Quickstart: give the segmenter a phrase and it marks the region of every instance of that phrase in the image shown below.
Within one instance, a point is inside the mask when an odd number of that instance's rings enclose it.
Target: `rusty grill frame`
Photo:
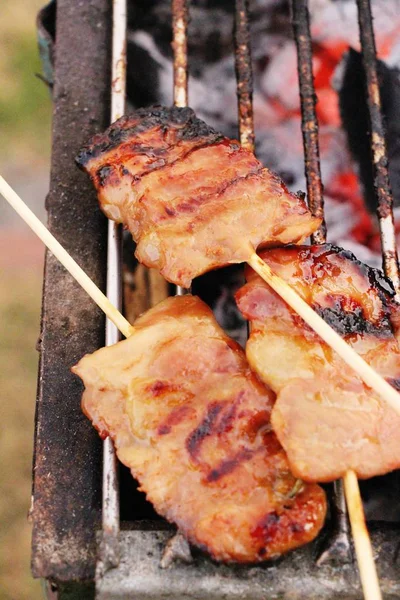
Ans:
[[[104,318],[100,311],[50,254],[46,254],[40,345],[40,362],[33,471],[33,497],[31,515],[33,520],[32,567],[34,576],[47,579],[57,588],[60,600],[76,593],[79,598],[93,598],[98,541],[101,549],[101,567],[97,573],[97,599],[102,600],[121,598],[252,598],[290,598],[296,585],[296,598],[360,598],[362,594],[355,565],[349,561],[350,543],[342,489],[339,481],[334,487],[332,510],[332,530],[322,545],[317,541],[267,566],[248,567],[217,565],[204,556],[196,556],[191,565],[174,564],[169,570],[160,571],[161,547],[170,535],[170,527],[162,521],[124,523],[120,532],[118,516],[112,515],[96,543],[96,532],[101,532],[101,445],[96,432],[80,411],[81,384],[68,370],[83,354],[104,345]],[[111,14],[109,0],[58,0],[56,19],[57,40],[55,66],[52,162],[50,191],[46,202],[49,228],[103,290],[106,285],[106,220],[98,208],[95,193],[85,176],[75,168],[73,158],[81,145],[90,137],[108,125],[110,80]],[[358,8],[361,48],[367,83],[367,95],[371,129],[371,151],[374,170],[384,268],[400,300],[400,282],[393,216],[393,202],[388,173],[388,164],[381,110],[370,0],[356,0]],[[297,52],[308,201],[313,214],[323,218],[323,186],[321,177],[315,91],[312,70],[312,47],[307,0],[289,0]],[[251,40],[248,15],[248,0],[236,0],[233,38],[235,47],[240,141],[247,149],[254,149],[254,128],[252,96]],[[186,106],[188,97],[188,66],[187,43],[188,0],[172,0],[172,26],[174,38],[174,101],[177,106]],[[400,583],[395,582],[399,526],[372,526],[372,539],[378,560],[378,569],[385,598],[400,598]],[[102,473],[115,479],[116,467],[111,447],[105,449],[111,459]],[[324,222],[312,238],[313,243],[325,243],[326,227]],[[109,497],[103,497],[103,513]],[[320,567],[314,564],[318,554]],[[76,48],[81,50],[76,61]],[[177,294],[186,292],[178,287]]]

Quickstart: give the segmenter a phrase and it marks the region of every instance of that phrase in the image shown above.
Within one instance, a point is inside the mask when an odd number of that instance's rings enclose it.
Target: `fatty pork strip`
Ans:
[[[238,142],[222,136],[196,117],[190,108],[151,107],[137,110],[115,122],[104,134],[95,136],[81,151],[76,161],[90,176],[97,191],[101,207],[107,217],[125,225],[131,232],[137,244],[136,255],[139,261],[160,271],[168,281],[188,288],[193,278],[211,269],[248,260],[252,247],[300,242],[318,228],[320,220],[311,216],[303,199],[289,192],[281,180],[261,165],[252,153],[240,147]]]
[[[292,472],[303,480],[327,482],[342,477],[348,469],[354,470],[361,479],[386,473],[400,467],[400,417],[389,405],[363,384],[350,368],[252,270],[247,270],[247,284],[236,294],[237,303],[244,316],[251,321],[251,333],[245,349],[250,365],[278,395],[272,414],[272,426],[287,454]],[[286,281],[381,375],[398,389],[400,381],[400,350],[398,340],[399,308],[393,299],[393,290],[380,272],[360,263],[351,253],[329,245],[290,247],[261,252],[261,258]]]
[[[215,320],[210,309],[196,296],[169,298],[135,321],[135,332],[128,339],[85,356],[72,370],[82,378],[85,386],[82,403],[83,409],[103,438],[109,434],[114,441],[119,459],[128,467],[159,514],[174,522],[192,543],[207,551],[217,560],[248,563],[262,561],[302,545],[315,538],[324,522],[326,507],[324,492],[316,484],[301,484],[291,475],[286,456],[269,425],[274,396],[250,370],[244,352],[238,344],[226,336]]]

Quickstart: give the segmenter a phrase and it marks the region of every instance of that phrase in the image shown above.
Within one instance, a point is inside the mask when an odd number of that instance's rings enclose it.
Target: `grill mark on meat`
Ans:
[[[158,158],[168,156],[170,149],[165,147],[149,146],[148,144],[144,144],[140,142],[132,142],[129,147],[129,150],[135,155],[145,155],[152,158]]]
[[[335,255],[351,261],[357,269],[361,276],[368,278],[371,287],[383,294],[380,298],[385,305],[387,303],[386,296],[394,297],[395,292],[391,283],[380,270],[371,267],[359,261],[351,251],[329,244],[325,244],[322,246],[310,246],[302,250],[298,255],[300,262],[309,263],[315,277],[319,278],[318,267],[323,260],[325,266],[330,262],[327,260],[330,256]],[[292,247],[295,251],[297,247],[287,246],[288,249]]]
[[[224,401],[211,403],[207,410],[207,414],[196,428],[188,437],[186,441],[186,447],[193,460],[197,460],[201,445],[206,438],[212,435],[218,435],[231,431],[236,418],[237,408],[245,394],[242,390],[233,402]]]
[[[272,512],[264,516],[263,518],[253,530],[253,536],[260,540],[263,545],[258,551],[258,555],[261,557],[266,555],[268,543],[273,542],[277,536],[279,536],[285,528],[289,533],[294,535],[303,534],[305,530],[304,526],[301,522],[295,521],[290,521],[290,516],[285,512],[280,515],[276,512]]]
[[[167,392],[171,392],[178,391],[178,386],[159,380],[157,380],[146,387],[146,392],[150,392],[153,396],[157,397]]]
[[[258,539],[262,540],[264,544],[268,544],[268,542],[272,541],[278,532],[280,517],[276,512],[271,512],[262,518],[256,526],[253,531],[253,536]]]
[[[135,110],[131,114],[121,118],[108,128],[105,133],[93,137],[88,144],[82,148],[75,160],[79,167],[84,168],[91,159],[99,156],[104,152],[112,150],[137,135],[156,128],[161,128],[165,134],[173,131],[178,141],[189,141],[198,138],[210,137],[210,143],[218,141],[222,136],[201,120],[196,117],[193,110],[187,107],[183,108],[154,106],[148,108]]]
[[[101,187],[104,187],[108,185],[113,186],[117,186],[120,182],[120,177],[117,169],[115,166],[107,164],[99,169],[96,174]]]
[[[184,405],[175,409],[170,413],[165,421],[158,427],[157,432],[159,436],[166,435],[171,433],[172,427],[180,423],[194,411],[193,407]]]
[[[243,449],[236,454],[233,458],[221,461],[219,465],[211,470],[206,479],[210,483],[217,482],[223,477],[233,472],[237,468],[239,464],[249,459],[253,456],[254,452],[248,449]]]
[[[149,174],[158,171],[164,171],[187,158],[196,152],[211,146],[230,146],[234,149],[236,149],[236,144],[230,142],[230,140],[221,136],[221,139],[206,140],[202,143],[192,147],[186,152],[170,162],[164,162],[164,164],[152,163],[147,164],[142,173],[136,174],[135,176],[135,180],[140,181]],[[165,149],[167,155],[170,149]]]
[[[196,460],[198,454],[202,443],[206,437],[212,435],[215,429],[217,418],[226,403],[224,402],[212,402],[207,409],[207,414],[198,426],[188,437],[186,441],[186,447],[188,452],[192,459]]]
[[[130,172],[124,165],[121,170],[122,175],[129,175],[134,182],[142,181],[143,178],[152,173],[160,171],[165,171],[180,162],[184,160],[196,152],[211,146],[230,146],[233,150],[237,150],[237,144],[228,139],[221,136],[221,140],[207,140],[202,143],[190,148],[189,150],[169,163],[160,156],[168,155],[170,148],[161,148],[157,149],[139,144],[132,144],[132,149],[138,155],[144,155],[149,157],[153,157],[158,159],[144,165],[142,171],[133,175]],[[107,180],[101,175],[104,168],[113,169],[112,165],[108,164],[99,168],[96,172],[96,176],[99,181],[99,185],[103,188],[106,184],[119,183]],[[120,158],[118,156],[116,162],[119,162]],[[109,157],[111,161],[114,157]],[[262,166],[258,167],[261,171]]]
[[[217,424],[215,428],[215,433],[218,434],[232,430],[232,424],[236,416],[237,408],[238,404],[244,396],[244,391],[241,391],[238,396],[234,403],[230,406],[226,412],[221,418]]]
[[[230,180],[226,180],[219,186],[215,188],[211,188],[211,187],[198,196],[189,198],[176,206],[176,211],[179,212],[188,212],[186,213],[196,212],[199,205],[207,202],[208,201],[213,201],[218,197],[222,196],[229,188],[237,184],[242,180],[248,180],[255,176],[259,176],[263,168],[261,164],[261,166],[245,175],[235,177]]]
[[[110,174],[114,169],[111,165],[106,165],[102,167],[97,171],[97,175],[99,182],[100,186],[104,186],[107,182],[107,180]]]
[[[386,378],[386,381],[393,387],[398,391],[400,391],[400,378]]]

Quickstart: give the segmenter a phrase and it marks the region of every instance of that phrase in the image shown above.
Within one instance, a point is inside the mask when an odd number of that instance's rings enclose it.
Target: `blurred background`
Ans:
[[[43,246],[0,197],[0,418],[2,425],[0,433],[0,600],[34,600],[42,598],[40,583],[32,578],[30,571],[30,547],[31,529],[28,519],[31,489],[31,476],[37,368],[38,355],[34,347],[39,334],[41,285],[44,253]],[[49,91],[46,85],[37,75],[41,73],[36,37],[35,14],[44,5],[44,0],[15,0],[0,3],[0,37],[1,41],[0,64],[0,172],[42,219],[45,215],[44,204],[49,178],[51,107]]]
[[[30,547],[31,529],[28,519],[31,489],[31,472],[38,354],[34,348],[39,334],[41,289],[44,252],[43,245],[0,197],[0,417],[2,425],[0,432],[0,600],[35,600],[42,597],[40,586],[30,575]],[[358,40],[357,13],[355,0],[310,0],[315,82],[319,100],[317,106],[329,241],[353,250],[358,258],[374,266],[381,266],[381,257],[367,135],[368,125]],[[47,0],[0,0],[0,172],[41,219],[45,219],[44,205],[49,182],[51,108],[50,93],[40,76],[41,70],[36,37],[36,14]],[[258,158],[282,176],[293,192],[305,188],[297,76],[297,61],[286,2],[279,0],[253,0],[252,42],[254,75],[254,99]],[[196,0],[197,9],[192,12],[190,103],[200,117],[229,136],[237,135],[237,112],[232,45],[232,0]],[[135,0],[135,12],[131,14],[128,50],[128,97],[133,106],[145,106],[154,102],[170,104],[172,99],[170,30],[164,28],[170,21],[170,0]],[[400,223],[400,148],[399,141],[400,105],[400,23],[399,0],[373,0],[375,32],[380,60],[379,69],[397,219]],[[217,277],[208,284],[213,293],[207,298],[227,332],[238,339],[247,332],[246,324],[239,318],[228,287],[238,285],[236,280],[226,284]],[[385,488],[380,480],[378,516],[398,521],[398,494],[392,483]],[[371,519],[375,507],[373,498],[366,508]],[[351,148],[355,136],[359,144]],[[387,497],[389,506],[382,508]],[[200,9],[207,4],[211,10]]]

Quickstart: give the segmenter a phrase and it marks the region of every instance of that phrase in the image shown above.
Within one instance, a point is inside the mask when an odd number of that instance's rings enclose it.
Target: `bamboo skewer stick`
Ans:
[[[118,328],[126,338],[132,333],[133,328],[130,324],[97,286],[42,223],[23,201],[5,180],[0,175],[0,192],[7,201],[43,242],[47,247],[76,280],[102,310],[106,315]]]
[[[355,548],[362,587],[365,600],[382,600],[382,596],[372,550],[372,547],[365,520],[363,506],[356,474],[352,470],[348,470],[343,479],[346,499]]]

